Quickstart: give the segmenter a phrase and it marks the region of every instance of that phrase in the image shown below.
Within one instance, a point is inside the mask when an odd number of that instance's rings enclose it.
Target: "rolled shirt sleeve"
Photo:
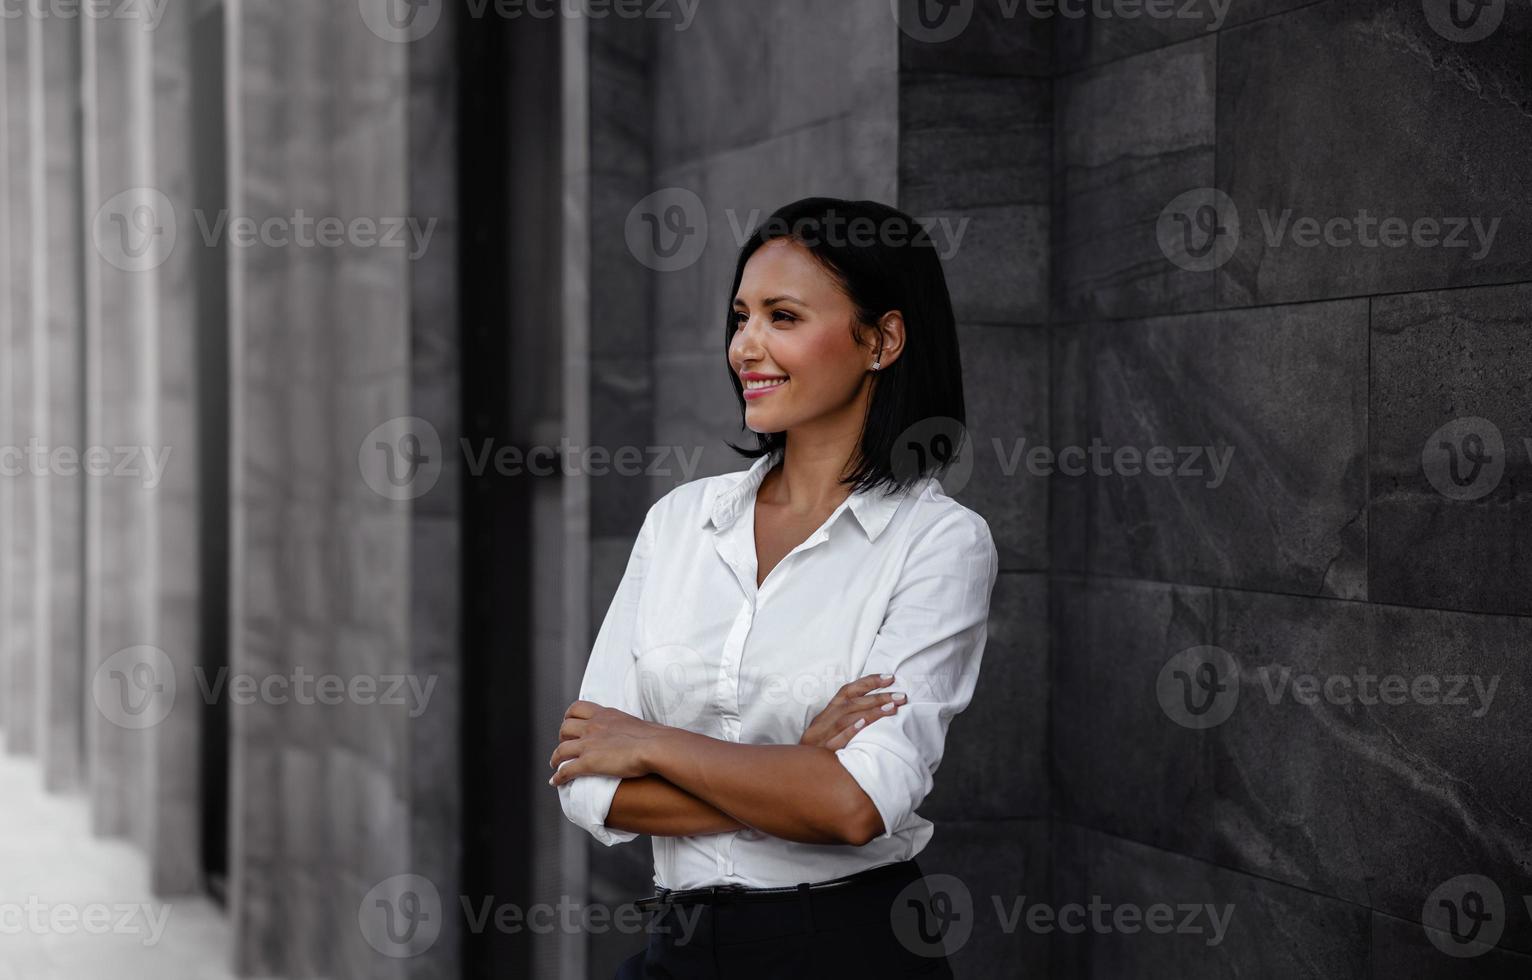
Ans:
[[[618,709],[638,717],[643,717],[634,675],[633,637],[639,600],[654,541],[655,510],[651,508],[636,541],[625,571],[595,640],[579,692],[579,699]],[[566,817],[607,847],[633,840],[638,834],[607,827],[605,823],[621,778],[604,775],[583,775],[558,787],[561,806]]]
[[[890,837],[909,822],[934,785],[934,775],[942,759],[946,735],[951,719],[967,707],[974,693],[986,639],[990,599],[998,569],[998,557],[987,524],[977,515],[964,509],[933,525],[912,548],[862,673],[893,673],[892,689],[906,693],[909,699],[894,715],[865,726],[835,755],[875,805],[885,825],[880,840]]]

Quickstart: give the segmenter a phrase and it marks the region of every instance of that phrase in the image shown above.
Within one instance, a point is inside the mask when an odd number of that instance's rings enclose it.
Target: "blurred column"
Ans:
[[[5,275],[3,343],[7,355],[0,366],[7,378],[8,401],[5,406],[6,444],[24,449],[31,437],[38,435],[32,309],[33,269],[30,114],[29,33],[26,19],[0,20],[3,54],[4,97],[3,102],[3,184]],[[3,478],[8,507],[4,545],[8,570],[6,591],[0,597],[0,614],[6,622],[0,697],[5,700],[6,749],[11,753],[32,753],[36,748],[38,623],[40,574],[37,526],[40,480],[24,468],[20,475]]]
[[[169,450],[170,460],[152,500],[153,548],[152,644],[165,652],[178,679],[179,690],[163,722],[156,729],[148,763],[156,800],[151,815],[149,851],[152,881],[156,895],[182,895],[201,888],[201,778],[202,698],[194,676],[202,647],[199,526],[198,301],[196,221],[193,212],[192,150],[193,142],[189,25],[190,3],[167,4],[162,20],[147,38],[152,94],[150,115],[135,149],[147,156],[148,186],[163,194],[176,244],[154,269],[147,296],[150,309],[150,444]],[[201,134],[199,138],[223,140],[224,133]]]
[[[241,0],[230,5],[230,222],[253,218],[257,242],[231,240],[232,668],[234,675],[360,678],[393,675],[433,684],[429,665],[414,662],[416,597],[437,592],[441,602],[457,602],[453,568],[416,568],[411,548],[414,504],[443,469],[439,450],[419,467],[404,459],[405,486],[378,477],[376,443],[392,443],[404,429],[439,448],[442,433],[415,420],[414,317],[438,320],[451,309],[422,309],[414,296],[411,257],[421,243],[382,245],[357,220],[389,222],[411,216],[409,46],[371,31],[356,3],[296,5],[276,0]],[[381,704],[345,697],[339,705],[262,702],[233,706],[232,918],[237,931],[235,969],[246,974],[379,979],[454,974],[450,928],[458,919],[455,848],[441,840],[416,850],[424,799],[457,792],[456,750],[449,740],[417,759],[415,733],[426,711],[445,734],[455,731],[453,698],[441,684],[426,704]],[[419,960],[385,947],[387,929],[361,930],[358,915],[377,917],[377,887],[391,897],[401,875],[417,875],[406,891],[429,903],[433,891],[443,903],[410,934],[433,948]],[[316,229],[323,219],[339,219],[341,244]],[[427,100],[419,123],[429,131],[434,110]],[[430,836],[451,835],[457,828],[435,826]],[[450,296],[450,279],[431,282]],[[452,414],[452,401],[430,406]]]
[[[48,476],[42,483],[38,529],[44,540],[38,572],[44,599],[40,621],[47,624],[39,650],[40,751],[46,788],[54,792],[79,786],[81,780],[83,703],[83,491],[78,458],[83,443],[81,154],[80,149],[80,24],[77,18],[56,16],[48,0],[32,0],[27,19],[31,96],[33,286],[34,351],[41,440],[52,453]]]
[[[152,561],[150,508],[161,450],[150,441],[150,322],[146,305],[166,220],[140,189],[146,176],[140,145],[148,137],[147,21],[117,15],[81,18],[83,99],[84,213],[92,240],[85,251],[86,445],[107,467],[86,471],[86,646],[87,689],[94,695],[132,697],[145,711],[129,718],[102,711],[88,698],[85,716],[88,783],[94,832],[102,835],[128,837],[146,846],[149,838],[148,748],[158,716],[154,690],[132,690],[134,680],[96,676],[97,671],[113,672],[124,657],[108,662],[117,652],[149,644],[155,566]]]

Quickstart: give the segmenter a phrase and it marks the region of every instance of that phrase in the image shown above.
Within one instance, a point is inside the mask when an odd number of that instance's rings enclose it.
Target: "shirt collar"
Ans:
[[[770,470],[781,458],[781,451],[774,451],[758,458],[739,480],[716,494],[702,522],[703,527],[712,526],[720,532],[732,525],[744,510]],[[908,491],[885,492],[882,487],[870,490],[853,492],[835,514],[847,508],[851,511],[870,540],[875,540],[890,522]]]

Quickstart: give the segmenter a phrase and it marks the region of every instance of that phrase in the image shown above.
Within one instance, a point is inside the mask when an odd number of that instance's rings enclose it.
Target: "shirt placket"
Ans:
[[[746,513],[752,519],[736,521],[720,549],[726,561],[736,573],[744,598],[724,643],[717,694],[717,707],[725,737],[736,742],[740,741],[740,684],[743,650],[757,612],[764,598],[789,570],[787,566],[797,556],[828,539],[828,527],[833,518],[782,558],[760,590],[756,589],[755,578],[753,513],[747,508]],[[724,876],[734,876],[733,848],[739,832],[715,835],[714,845],[716,866]],[[741,534],[749,534],[749,540],[742,543]]]

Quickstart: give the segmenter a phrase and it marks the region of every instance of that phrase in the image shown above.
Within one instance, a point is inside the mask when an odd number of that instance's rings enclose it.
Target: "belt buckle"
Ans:
[[[727,899],[746,891],[745,887],[737,884],[708,886],[707,895],[710,904],[718,904],[720,899]]]
[[[635,902],[635,907],[641,911],[647,912],[669,903],[670,890],[662,888],[654,895],[640,899]]]

